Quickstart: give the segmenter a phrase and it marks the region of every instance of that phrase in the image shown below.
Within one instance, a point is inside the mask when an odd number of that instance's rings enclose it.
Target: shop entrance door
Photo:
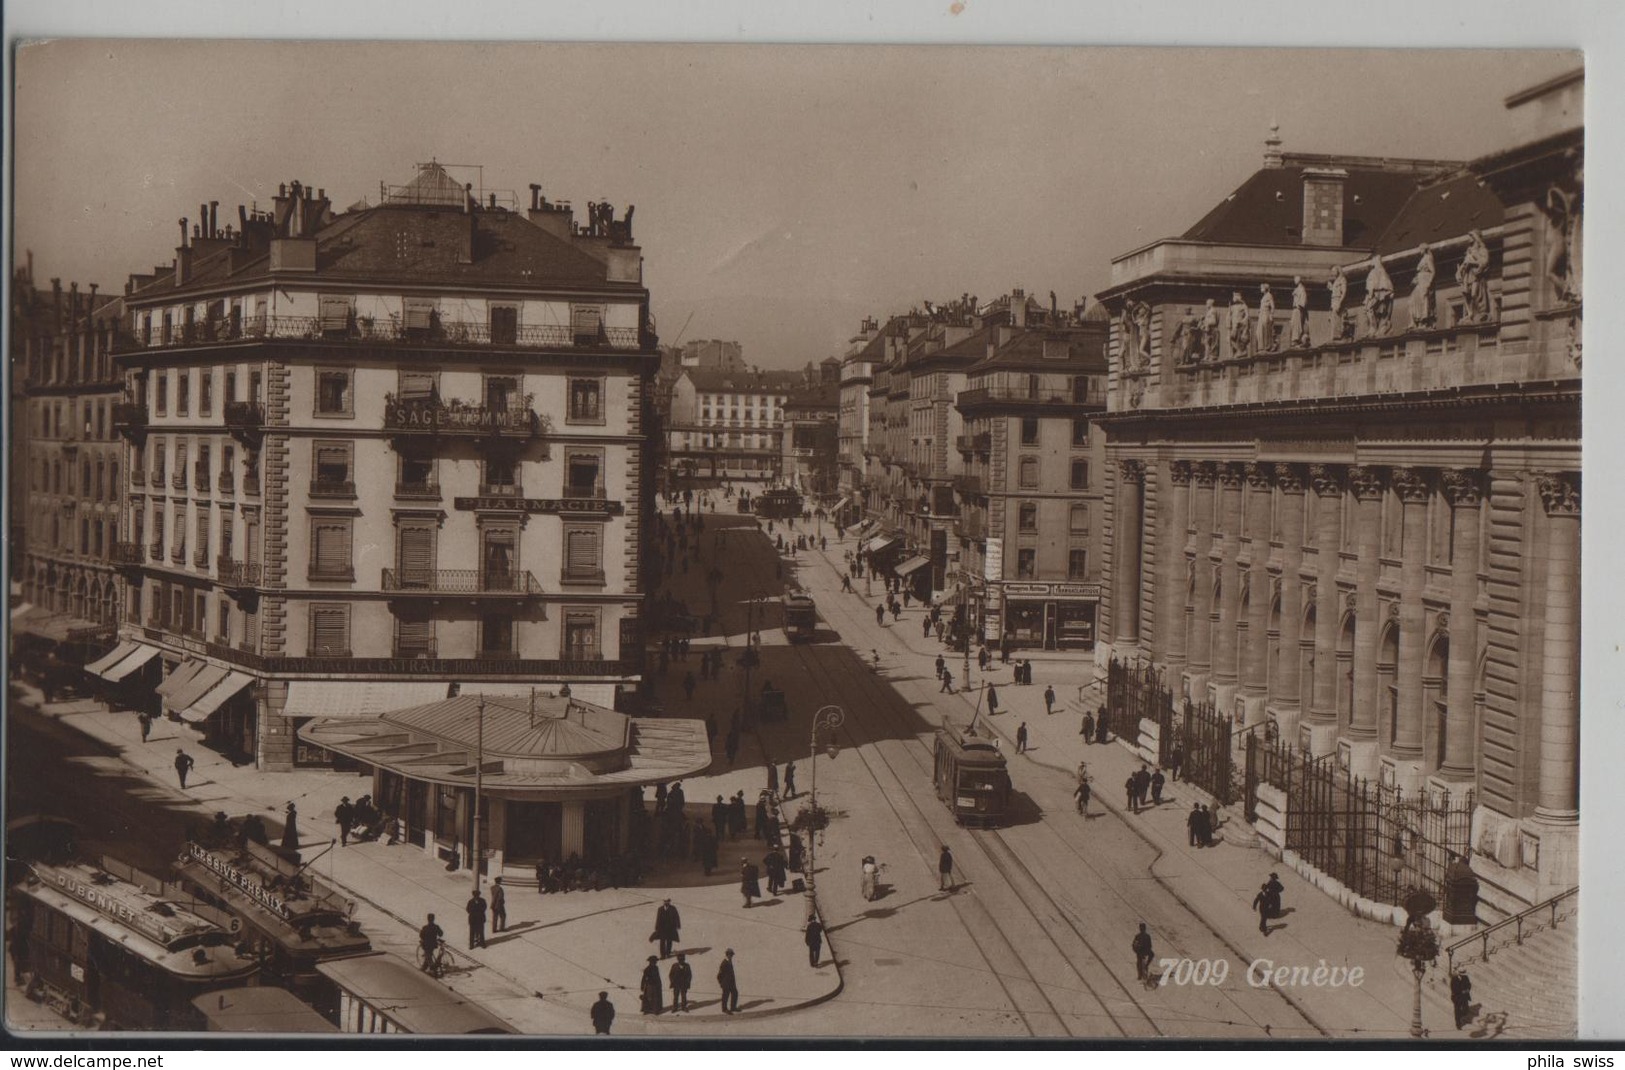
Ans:
[[[1047,651],[1053,651],[1057,649],[1057,631],[1058,625],[1056,604],[1052,602],[1045,603],[1044,613],[1043,649]]]

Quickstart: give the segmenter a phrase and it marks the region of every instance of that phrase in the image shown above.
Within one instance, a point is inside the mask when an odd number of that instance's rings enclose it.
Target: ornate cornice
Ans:
[[[1302,494],[1305,489],[1305,474],[1302,465],[1288,463],[1274,463],[1273,468],[1273,474],[1276,485],[1286,494]]]
[[[1390,484],[1403,502],[1414,503],[1421,503],[1427,500],[1431,491],[1431,483],[1422,470],[1414,467],[1394,467],[1390,474]]]
[[[1310,464],[1308,470],[1310,482],[1316,494],[1322,497],[1328,497],[1340,495],[1344,489],[1346,474],[1342,466],[1322,464]]]
[[[1192,469],[1192,475],[1199,487],[1210,487],[1214,485],[1217,476],[1216,465],[1212,462],[1197,462]]]
[[[1186,485],[1190,482],[1192,475],[1192,464],[1188,461],[1175,460],[1170,462],[1169,469],[1171,482],[1178,485]]]
[[[1548,516],[1577,516],[1580,509],[1580,478],[1578,473],[1539,473],[1537,477],[1537,485]]]
[[[1256,490],[1269,490],[1273,473],[1271,465],[1254,462],[1249,462],[1243,465],[1244,476],[1249,486]]]
[[[1349,485],[1358,500],[1367,501],[1379,498],[1384,490],[1386,481],[1384,472],[1375,466],[1354,465],[1347,469]]]
[[[1119,478],[1125,483],[1143,483],[1145,472],[1143,461],[1134,459],[1124,459],[1118,461]]]
[[[1454,506],[1463,507],[1476,507],[1480,505],[1484,492],[1484,472],[1478,469],[1462,468],[1448,468],[1440,470],[1439,476],[1441,488],[1448,501]]]
[[[1217,465],[1217,476],[1222,486],[1228,490],[1239,489],[1243,480],[1244,473],[1242,463],[1224,462]]]

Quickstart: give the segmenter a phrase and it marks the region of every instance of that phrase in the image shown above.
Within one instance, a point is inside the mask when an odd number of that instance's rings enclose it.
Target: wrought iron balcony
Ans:
[[[957,451],[962,454],[969,454],[973,452],[984,455],[989,453],[991,449],[992,432],[983,432],[973,435],[957,435],[955,441]]]
[[[234,479],[231,473],[224,471],[218,474],[216,485],[217,493],[224,495],[230,495],[235,493]]]
[[[199,568],[206,568],[208,561],[208,553],[206,548],[198,548],[193,555],[193,566]]]
[[[395,485],[395,497],[410,499],[426,499],[439,500],[441,496],[441,489],[438,483],[432,479],[417,481],[397,481]]]
[[[152,336],[123,333],[115,340],[115,353],[150,348],[238,341],[282,340],[348,343],[372,345],[412,345],[543,348],[637,349],[645,336],[639,327],[606,327],[579,331],[567,324],[499,325],[494,331],[488,323],[440,322],[437,317],[425,326],[408,326],[398,320],[351,315],[341,320],[314,316],[253,317],[246,320],[226,319],[173,326]]]
[[[145,469],[138,465],[131,468],[130,473],[130,482],[132,486],[145,487],[147,479]]]
[[[194,467],[194,488],[200,492],[208,492],[210,488],[209,466],[199,461]]]
[[[234,436],[241,438],[256,438],[263,431],[265,420],[264,407],[258,401],[227,401],[224,407],[224,417],[225,425]]]
[[[522,485],[517,482],[495,483],[483,483],[478,484],[478,496],[483,497],[523,497]]]
[[[393,647],[393,657],[407,659],[434,659],[438,657],[437,644],[434,638],[406,641],[397,639]]]
[[[244,495],[258,496],[261,492],[259,474],[256,472],[249,472],[245,474],[243,482],[243,491]]]
[[[979,475],[961,474],[953,477],[952,483],[954,491],[962,496],[980,496],[985,494],[983,478]]]
[[[115,403],[112,408],[112,423],[116,432],[132,438],[143,438],[148,430],[149,417],[146,405],[134,402],[124,401]]]
[[[1105,391],[1092,385],[1082,390],[1047,387],[1035,391],[1023,386],[991,386],[962,391],[957,396],[957,405],[961,410],[992,405],[1018,405],[1039,410],[1050,408],[1103,407],[1105,403]]]
[[[475,569],[404,569],[384,568],[382,572],[381,586],[384,591],[404,594],[518,597],[534,597],[543,594],[542,586],[529,571],[495,571]]]
[[[184,564],[187,556],[184,542],[179,542],[171,549],[171,562],[178,564]]]
[[[120,542],[111,543],[109,558],[115,566],[138,566],[144,563],[146,559],[143,546],[137,542]]]
[[[357,495],[355,481],[318,479],[312,481],[309,490],[309,497],[314,498],[354,499]]]
[[[239,562],[223,556],[217,559],[216,566],[219,583],[223,586],[231,588],[257,587],[260,583],[262,566],[258,563]]]
[[[164,544],[162,540],[157,540],[149,544],[150,557],[154,560],[162,560],[164,556]]]
[[[186,474],[183,468],[178,466],[172,477],[171,483],[173,488],[177,490],[185,490],[187,485]]]
[[[512,404],[499,406],[483,405],[455,399],[443,400],[433,397],[398,398],[393,394],[387,394],[384,425],[386,431],[399,435],[449,436],[454,435],[516,439],[530,439],[546,432],[546,421],[532,409],[534,395],[527,394]]]

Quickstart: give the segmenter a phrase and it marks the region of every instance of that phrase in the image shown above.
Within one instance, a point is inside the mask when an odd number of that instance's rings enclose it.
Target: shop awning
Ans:
[[[135,652],[142,645],[131,641],[122,641],[109,653],[85,666],[86,671],[99,676],[106,670]]]
[[[929,564],[929,558],[921,556],[914,556],[899,564],[894,571],[899,577],[909,575],[920,568]]]
[[[28,614],[13,620],[13,629],[19,632],[33,635],[59,643],[81,638],[109,628],[84,619],[52,613],[35,606]]]
[[[155,692],[161,696],[167,697],[184,685],[204,667],[206,663],[193,659],[187,659],[182,662],[166,677],[155,687]]]
[[[12,608],[10,614],[10,620],[14,623],[31,612],[36,608],[33,604],[24,602]]]
[[[173,689],[165,696],[163,704],[166,709],[177,714],[189,707],[228,675],[227,668],[207,663],[200,663],[199,669],[183,684]]]
[[[244,688],[254,682],[254,676],[229,669],[225,677],[204,693],[189,706],[180,710],[180,715],[183,720],[193,723],[204,721]]]
[[[950,582],[944,590],[936,594],[934,601],[939,605],[957,604],[961,588],[961,585],[956,582]]]
[[[883,552],[901,542],[899,538],[887,535],[880,535],[869,541],[865,547],[865,551],[872,555]]]
[[[141,668],[160,654],[159,648],[150,645],[138,643],[134,652],[110,667],[98,673],[104,679],[115,683],[121,681]]]
[[[831,514],[837,514],[849,504],[850,499],[847,497],[841,497],[834,505],[829,507],[828,512]]]
[[[349,681],[310,681],[296,680],[289,683],[287,702],[282,712],[284,717],[345,719],[370,718],[388,712],[427,704],[446,699],[449,692],[449,682]]]

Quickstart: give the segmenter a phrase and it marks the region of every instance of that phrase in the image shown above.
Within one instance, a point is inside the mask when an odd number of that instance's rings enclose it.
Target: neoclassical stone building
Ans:
[[[1279,739],[1314,756],[1330,754],[1354,777],[1472,803],[1471,861],[1487,901],[1501,910],[1535,902],[1577,884],[1580,429],[1580,209],[1583,186],[1582,81],[1579,72],[1511,98],[1514,148],[1467,163],[1286,155],[1273,137],[1262,168],[1186,234],[1118,256],[1104,301],[1112,314],[1106,492],[1107,587],[1098,657],[1150,658],[1186,696],[1230,713],[1237,728],[1272,724]]]

